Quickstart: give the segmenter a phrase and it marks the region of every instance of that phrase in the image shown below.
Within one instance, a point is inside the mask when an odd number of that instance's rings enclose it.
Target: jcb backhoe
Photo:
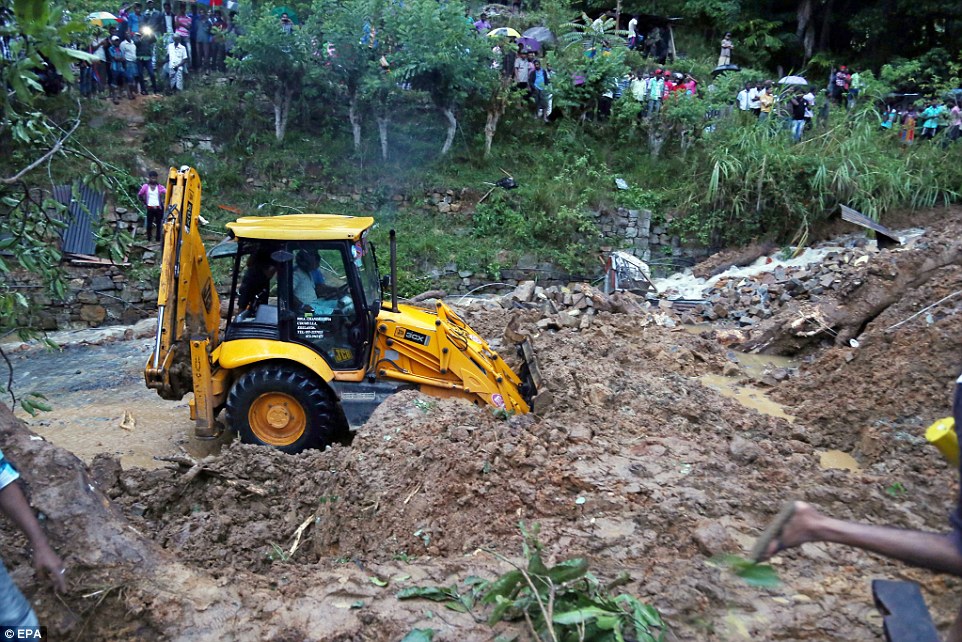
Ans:
[[[156,342],[145,369],[146,384],[165,399],[178,400],[191,391],[195,394],[189,404],[197,438],[216,439],[221,429],[215,418],[226,409],[226,423],[244,442],[264,444],[292,453],[348,438],[388,396],[402,389],[416,389],[437,397],[459,397],[514,413],[529,413],[540,386],[540,376],[529,342],[518,347],[522,357],[521,377],[447,305],[439,301],[433,311],[396,303],[396,243],[391,230],[391,275],[382,282],[369,235],[374,218],[315,214],[240,218],[227,225],[230,236],[211,250],[211,255],[233,260],[226,326],[222,328],[221,304],[200,233],[201,181],[195,169],[185,167],[169,171],[165,208],[163,255],[159,288]],[[390,301],[385,301],[383,288],[390,288]]]

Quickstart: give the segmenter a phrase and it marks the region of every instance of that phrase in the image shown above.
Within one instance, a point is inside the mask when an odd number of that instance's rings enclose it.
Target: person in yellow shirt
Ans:
[[[765,121],[770,117],[775,103],[775,97],[771,81],[767,81],[763,92],[759,95],[759,99],[761,106],[760,108],[759,121]]]

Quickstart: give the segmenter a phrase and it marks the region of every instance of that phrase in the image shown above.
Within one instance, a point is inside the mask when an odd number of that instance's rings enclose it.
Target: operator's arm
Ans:
[[[43,531],[28,503],[19,485],[15,481],[20,476],[0,451],[0,511],[10,519],[27,537],[33,550],[34,566],[39,576],[46,572],[57,591],[66,591],[63,562],[51,548]]]

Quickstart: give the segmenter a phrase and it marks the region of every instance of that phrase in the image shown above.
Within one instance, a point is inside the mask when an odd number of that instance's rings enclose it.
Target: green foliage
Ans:
[[[627,639],[649,642],[665,639],[665,625],[658,611],[629,594],[614,594],[611,588],[625,578],[606,586],[588,571],[588,562],[582,558],[568,559],[550,567],[545,564],[537,524],[529,531],[522,525],[524,567],[518,566],[498,554],[494,554],[498,559],[515,567],[492,581],[469,575],[462,583],[443,587],[413,587],[404,589],[397,594],[398,599],[426,599],[444,604],[447,609],[473,614],[477,608],[485,608],[488,626],[494,626],[500,622],[525,621],[532,635],[539,640],[598,642],[622,642]]]
[[[777,573],[771,565],[756,563],[735,555],[722,555],[712,559],[712,564],[727,569],[745,581],[748,585],[761,588],[775,588],[781,583]]]
[[[796,146],[775,119],[752,126],[739,126],[732,118],[723,122],[690,159],[691,175],[683,208],[686,213],[675,225],[686,237],[717,245],[742,242],[761,237],[782,240],[802,235],[844,203],[877,220],[882,213],[899,207],[922,208],[959,199],[960,163],[951,160],[960,150],[933,145],[919,145],[903,151],[894,136],[878,130],[878,116],[869,105],[848,116],[836,112],[837,124]]]

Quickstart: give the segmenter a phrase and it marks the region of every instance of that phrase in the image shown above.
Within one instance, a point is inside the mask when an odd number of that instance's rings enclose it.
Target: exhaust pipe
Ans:
[[[390,253],[390,270],[391,292],[391,310],[394,314],[399,312],[397,297],[397,252],[396,231],[392,228],[389,233]]]

